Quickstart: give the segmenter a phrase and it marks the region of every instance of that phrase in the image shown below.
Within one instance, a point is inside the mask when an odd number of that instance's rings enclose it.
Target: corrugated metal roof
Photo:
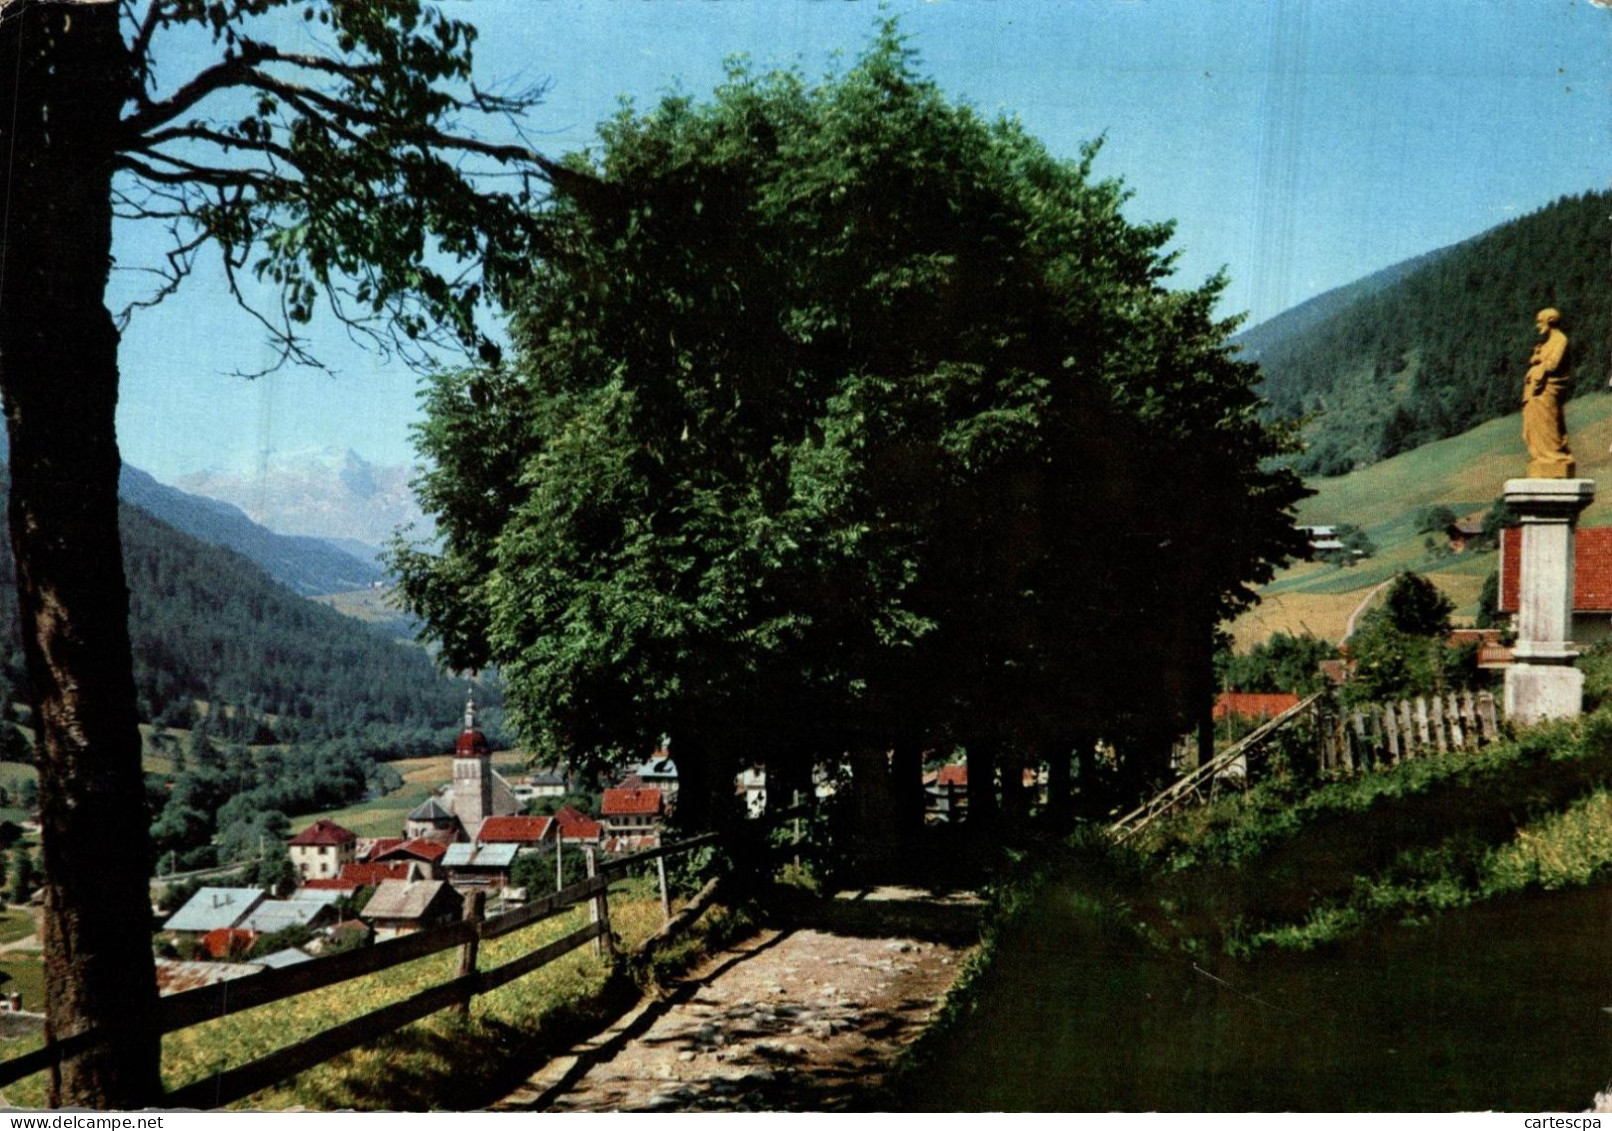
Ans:
[[[246,928],[264,934],[268,934],[294,926],[307,926],[326,911],[328,904],[307,900],[265,900],[256,907],[241,924]]]
[[[474,865],[480,867],[508,867],[514,860],[521,846],[512,842],[481,845],[474,858]]]
[[[263,890],[254,888],[237,888],[203,887],[162,925],[164,930],[188,932],[204,932],[238,925],[267,896]]]
[[[281,968],[312,960],[312,956],[295,947],[285,949],[261,956],[253,961],[266,967],[273,968]]]
[[[468,843],[456,843],[448,846],[446,851],[441,860],[442,865],[447,867],[464,866],[469,864],[474,853],[475,846]]]

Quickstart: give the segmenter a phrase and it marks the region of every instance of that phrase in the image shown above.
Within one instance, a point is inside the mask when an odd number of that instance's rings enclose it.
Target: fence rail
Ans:
[[[457,947],[462,952],[458,975],[405,999],[344,1022],[250,1062],[168,1093],[165,1104],[180,1107],[217,1107],[232,1103],[406,1024],[453,1006],[467,1007],[471,999],[533,971],[592,941],[605,951],[610,945],[608,887],[612,880],[639,864],[657,863],[665,930],[680,927],[671,912],[664,859],[716,841],[720,835],[712,832],[598,864],[589,850],[590,877],[521,907],[483,919],[481,892],[471,894],[461,921],[424,929],[367,947],[159,998],[157,1026],[164,1034],[361,977]],[[585,902],[593,906],[590,923],[494,969],[477,970],[478,943],[539,923]],[[54,1070],[62,1058],[89,1046],[98,1035],[89,1031],[50,1041],[40,1049],[0,1062],[0,1088],[43,1070]]]

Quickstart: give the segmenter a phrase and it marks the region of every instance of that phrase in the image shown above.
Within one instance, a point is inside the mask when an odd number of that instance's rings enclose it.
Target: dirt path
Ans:
[[[978,935],[979,899],[969,894],[932,895],[915,889],[885,887],[853,893],[823,905],[795,927],[766,931],[712,957],[660,999],[641,1004],[609,1029],[550,1062],[494,1110],[587,1111],[833,1110],[847,1106],[855,1093],[876,1084],[902,1047],[916,1038],[940,1006]]]

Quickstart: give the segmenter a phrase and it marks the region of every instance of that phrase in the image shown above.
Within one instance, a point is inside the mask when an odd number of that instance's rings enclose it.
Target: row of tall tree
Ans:
[[[966,748],[976,821],[992,812],[997,767],[1012,781],[1024,762],[1053,762],[1057,811],[1067,810],[1072,763],[1105,739],[1120,750],[1121,788],[1135,794],[1166,772],[1169,743],[1208,710],[1214,629],[1296,545],[1287,508],[1305,493],[1294,475],[1266,467],[1284,439],[1260,423],[1255,368],[1232,359],[1213,309],[1222,281],[1170,291],[1169,225],[1127,220],[1123,185],[1094,177],[1098,145],[1060,161],[1013,121],[990,121],[944,99],[888,25],[852,68],[822,84],[736,65],[708,103],[678,95],[605,124],[597,148],[569,159],[590,190],[559,186],[538,214],[552,244],[514,298],[508,363],[437,374],[427,393],[421,496],[443,536],[443,547],[397,549],[404,595],[453,666],[500,668],[515,726],[542,755],[574,762],[620,757],[669,732],[679,764],[683,819],[719,820],[739,765],[761,761],[784,787],[850,750],[896,750],[899,776],[915,790],[924,749]]]

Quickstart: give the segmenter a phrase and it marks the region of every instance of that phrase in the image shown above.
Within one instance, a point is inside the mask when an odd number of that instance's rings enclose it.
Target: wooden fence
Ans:
[[[1398,764],[1403,760],[1474,750],[1501,738],[1499,713],[1493,694],[1468,690],[1440,696],[1340,709],[1331,696],[1318,692],[1266,722],[1208,762],[1187,773],[1134,810],[1118,818],[1109,828],[1109,835],[1122,843],[1175,809],[1210,800],[1223,783],[1245,784],[1260,757],[1280,733],[1306,721],[1313,722],[1316,734],[1315,754],[1322,776],[1341,777]]]
[[[1475,694],[1468,690],[1445,695],[1358,706],[1342,710],[1326,707],[1318,715],[1320,770],[1328,776],[1342,776],[1411,759],[1474,750],[1501,738],[1499,712],[1493,695],[1485,690]]]
[[[657,865],[664,924],[662,935],[693,917],[672,916],[664,859],[716,841],[719,834],[710,833],[600,863],[589,853],[589,876],[585,880],[496,917],[484,918],[482,892],[470,893],[461,921],[408,934],[370,946],[161,998],[158,1005],[158,1031],[168,1033],[377,972],[457,947],[461,958],[454,978],[245,1064],[168,1093],[163,1106],[183,1108],[213,1108],[232,1103],[411,1022],[452,1006],[468,1011],[471,998],[504,985],[592,941],[600,953],[613,949],[607,891],[613,877],[653,860]],[[478,969],[479,943],[536,924],[585,902],[591,907],[589,924],[494,969]],[[57,1071],[61,1057],[89,1045],[96,1037],[92,1031],[49,1042],[40,1049],[0,1063],[0,1088],[42,1070]],[[710,889],[695,901],[703,906]]]

